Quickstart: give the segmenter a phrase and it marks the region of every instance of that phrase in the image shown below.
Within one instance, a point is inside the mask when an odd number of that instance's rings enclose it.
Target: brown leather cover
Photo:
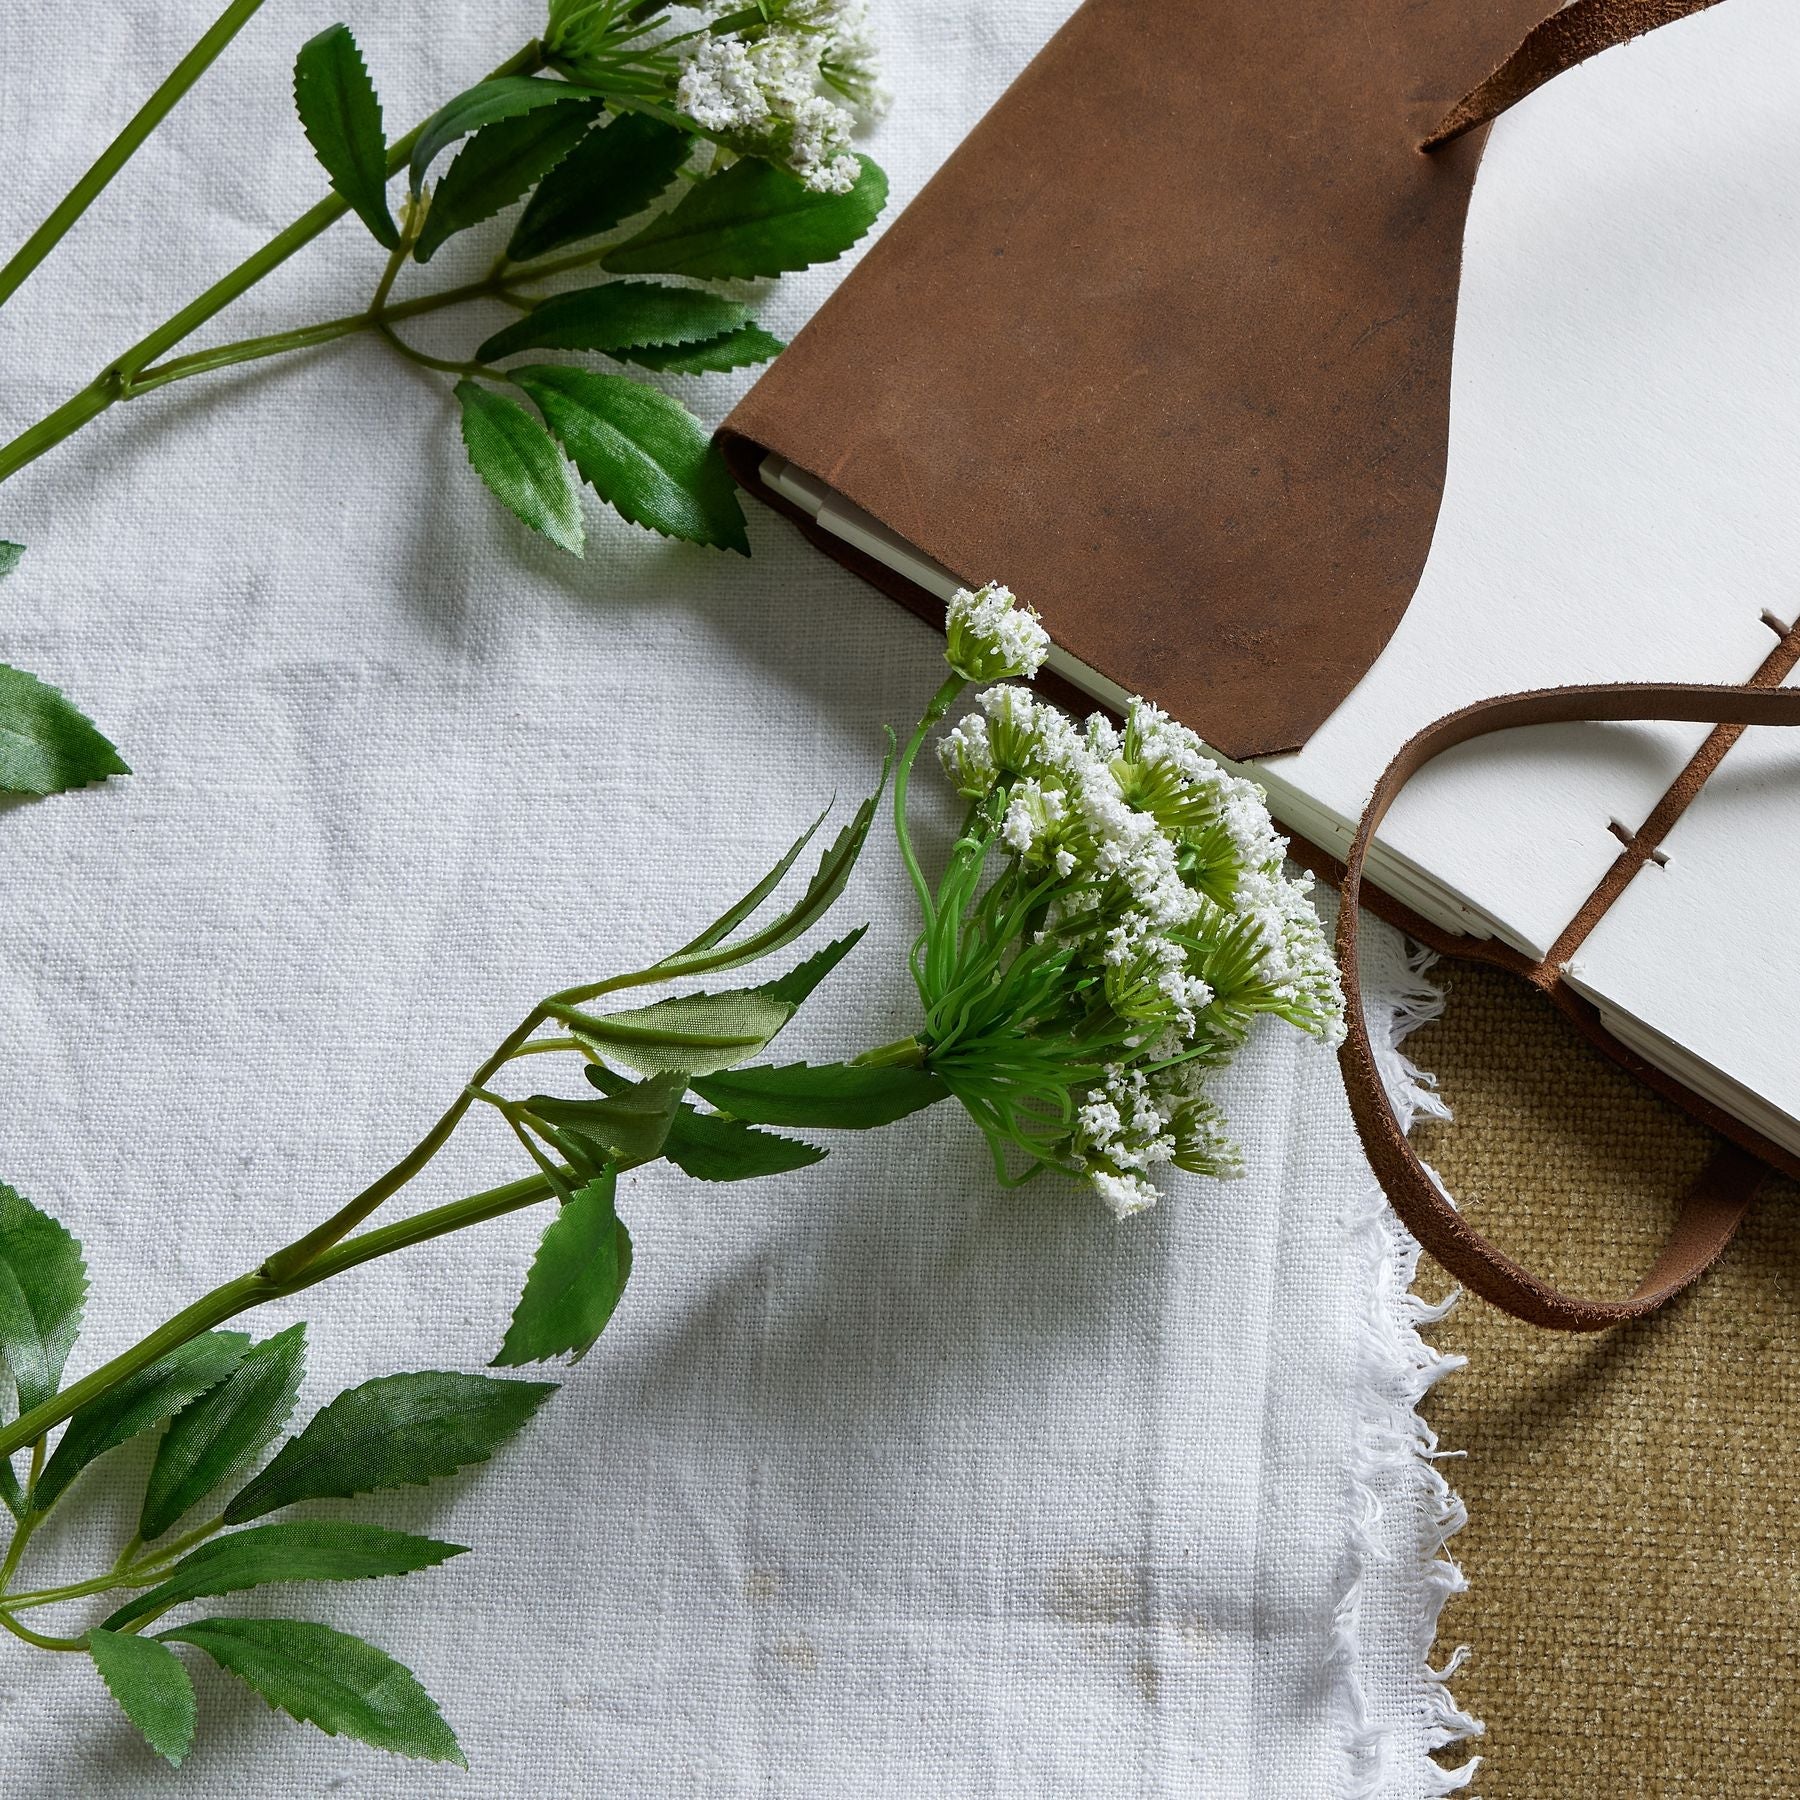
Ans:
[[[754,488],[759,450],[772,450],[817,476],[970,583],[999,578],[1030,599],[1061,646],[1130,690],[1149,695],[1234,759],[1296,748],[1342,700],[1388,640],[1414,590],[1436,521],[1446,454],[1451,343],[1465,214],[1481,142],[1477,133],[1428,158],[1416,147],[1447,110],[1541,19],[1547,0],[1259,0],[1086,0],[726,420],[722,442],[738,478]],[[941,607],[913,589],[907,603],[941,618]]]
[[[1544,20],[1544,0],[1370,0],[1329,8],[1287,0],[1088,0],[727,420],[720,441],[739,482],[790,517],[825,551],[925,617],[942,621],[942,603],[813,523],[758,478],[770,450],[825,482],[969,583],[1002,578],[1038,607],[1058,644],[1126,689],[1148,695],[1239,761],[1299,746],[1348,693],[1392,634],[1424,565],[1443,479],[1453,318],[1466,207],[1486,122],[1568,66],[1716,0],[1578,0]],[[1343,1064],[1353,1110],[1375,1169],[1409,1227],[1462,1281],[1539,1324],[1588,1331],[1651,1311],[1698,1274],[1728,1242],[1768,1162],[1800,1174],[1800,1162],[1614,1042],[1559,970],[1749,722],[1800,723],[1800,691],[1773,691],[1800,657],[1793,632],[1749,687],[1556,690],[1482,703],[1421,732],[1382,778],[1346,869],[1309,845],[1295,851],[1345,885],[1339,940],[1352,1021]],[[1502,962],[1539,986],[1608,1053],[1731,1139],[1695,1186],[1666,1252],[1633,1295],[1613,1303],[1564,1296],[1470,1230],[1407,1144],[1377,1077],[1357,994],[1356,926],[1361,898],[1441,949]],[[1363,853],[1399,786],[1437,751],[1487,730],[1556,718],[1706,719],[1719,725],[1542,964],[1443,934],[1360,884]]]

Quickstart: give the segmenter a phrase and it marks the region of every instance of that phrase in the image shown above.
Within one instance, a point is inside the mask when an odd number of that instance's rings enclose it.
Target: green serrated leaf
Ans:
[[[334,1736],[341,1734],[408,1757],[467,1765],[453,1734],[434,1703],[409,1670],[368,1642],[310,1621],[256,1618],[216,1618],[190,1623],[159,1634],[159,1640],[190,1643],[259,1692],[271,1706]]]
[[[580,103],[586,107],[605,98],[592,90],[571,83],[530,76],[504,76],[484,81],[456,96],[425,122],[416,136],[410,160],[409,176],[412,192],[418,195],[430,166],[442,152],[462,138],[504,120],[517,118],[544,108]]]
[[[695,1081],[692,1088],[718,1110],[748,1122],[793,1127],[868,1129],[882,1126],[948,1098],[950,1091],[939,1077],[921,1068],[859,1066],[851,1064],[810,1065],[802,1063],[741,1069]]]
[[[425,263],[448,238],[491,217],[512,204],[567,156],[582,138],[599,110],[598,101],[542,109],[487,125],[472,135],[437,186],[413,250],[414,261]]]
[[[21,1414],[56,1394],[65,1362],[78,1336],[87,1283],[81,1247],[68,1230],[5,1183],[0,1183],[0,1363],[13,1381]]]
[[[25,552],[25,546],[8,540],[0,540],[0,578],[11,574],[18,566]]]
[[[113,746],[59,690],[24,671],[0,663],[0,791],[44,796],[131,771]]]
[[[590,1349],[610,1320],[629,1278],[632,1255],[630,1235],[615,1209],[616,1173],[609,1170],[577,1190],[547,1225],[501,1348],[494,1359],[496,1366],[515,1366],[564,1355],[577,1363]]]
[[[488,363],[523,350],[539,348],[620,352],[639,346],[678,346],[712,338],[741,326],[749,316],[746,306],[704,289],[674,287],[654,282],[620,280],[555,295],[481,344],[476,359]]]
[[[659,1155],[687,1081],[681,1074],[663,1074],[628,1086],[617,1097],[605,1100],[570,1100],[544,1095],[531,1096],[524,1104],[534,1119],[545,1125],[573,1163],[597,1170],[614,1160],[645,1162]]]
[[[887,201],[887,177],[869,157],[860,156],[861,173],[851,191],[843,195],[810,192],[796,176],[765,161],[747,157],[696,185],[680,202],[602,258],[600,267],[617,274],[675,274],[714,278],[745,278],[777,275],[835,259],[866,233]]]
[[[421,1485],[466,1465],[486,1461],[504,1441],[518,1431],[555,1388],[554,1384],[517,1381],[452,1372],[422,1371],[377,1378],[341,1394],[320,1411],[224,1509],[225,1519],[235,1525],[303,1500],[347,1497],[396,1486]]]
[[[306,137],[336,190],[384,247],[394,250],[400,237],[386,200],[387,154],[380,102],[356,42],[348,27],[340,23],[328,28],[304,44],[295,62],[294,102]]]
[[[662,1150],[666,1158],[695,1179],[728,1181],[790,1171],[824,1159],[824,1149],[756,1129],[718,1114],[703,1114],[685,1103],[678,1105]],[[628,1079],[591,1062],[584,1067],[589,1082],[605,1094],[616,1095],[631,1087]]]
[[[774,891],[825,821],[828,808],[801,834],[767,874],[702,932],[672,955],[677,958],[709,950],[729,935],[732,930],[749,918]]]
[[[862,939],[869,927],[865,924],[827,945],[774,981],[762,984],[758,991],[797,1010],[823,981]]]
[[[723,372],[769,361],[785,348],[785,343],[752,322],[703,342],[669,348],[633,347],[612,352],[614,358],[659,372],[681,374]]]
[[[146,1543],[156,1540],[238,1468],[266,1447],[292,1414],[304,1368],[305,1325],[300,1323],[251,1347],[235,1370],[223,1381],[180,1410],[160,1443],[149,1477],[139,1525],[139,1535]]]
[[[749,554],[747,531],[735,487],[715,446],[698,420],[670,396],[630,378],[553,365],[529,365],[511,372],[511,377],[537,405],[583,477],[622,517],[666,535]]]
[[[681,996],[601,1016],[569,1007],[552,1009],[569,1022],[577,1038],[612,1060],[645,1074],[688,1075],[713,1072],[746,1061],[775,1036],[792,1016],[794,1005],[757,988]]]
[[[509,259],[520,263],[609,230],[649,205],[665,191],[686,158],[693,140],[687,133],[642,114],[624,114],[605,127],[590,132],[541,184],[523,213],[506,251]]]
[[[454,390],[461,409],[461,432],[470,463],[490,491],[522,521],[561,548],[580,558],[584,552],[584,536],[578,486],[571,466],[547,430],[521,406],[474,381],[459,380]]]
[[[156,1753],[179,1767],[191,1745],[198,1712],[191,1680],[174,1652],[155,1640],[95,1627],[87,1632],[87,1648],[109,1692]]]
[[[157,1424],[227,1377],[241,1363],[250,1342],[247,1333],[217,1330],[192,1339],[132,1375],[72,1415],[35,1486],[33,1509],[46,1512],[77,1475],[97,1458]]]
[[[694,1179],[717,1182],[742,1180],[792,1171],[819,1162],[827,1151],[803,1141],[756,1129],[738,1120],[702,1113],[687,1105],[680,1107],[663,1150],[666,1158]]]
[[[891,765],[891,742],[878,785],[822,857],[814,875],[796,903],[752,936],[729,943],[714,941],[702,945],[700,940],[663,960],[656,968],[664,978],[722,970],[755,961],[793,942],[825,915],[841,894],[861,852]]]
[[[437,1565],[465,1551],[467,1547],[355,1522],[308,1521],[255,1526],[202,1544],[177,1563],[167,1578],[118,1607],[104,1622],[104,1629],[115,1630],[193,1599],[232,1593],[277,1582],[358,1580],[402,1575]]]

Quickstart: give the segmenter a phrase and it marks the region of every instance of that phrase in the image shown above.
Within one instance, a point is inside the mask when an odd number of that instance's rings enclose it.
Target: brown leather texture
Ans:
[[[1502,64],[1459,101],[1421,144],[1423,151],[1434,151],[1488,122],[1556,76],[1601,52],[1716,4],[1719,0],[1574,0],[1532,29]]]
[[[772,450],[830,485],[971,584],[1001,578],[1030,601],[1069,653],[1164,707],[1238,760],[1298,747],[1349,692],[1393,633],[1422,572],[1439,505],[1447,445],[1450,361],[1465,214],[1482,140],[1474,133],[1430,158],[1416,148],[1449,107],[1541,21],[1547,0],[1362,0],[1330,7],[1299,0],[1086,0],[726,420],[722,442],[738,477],[754,485],[758,450]]]
[[[1688,1194],[1664,1251],[1636,1289],[1623,1300],[1593,1300],[1564,1293],[1505,1254],[1464,1220],[1408,1140],[1381,1081],[1361,1002],[1358,935],[1364,858],[1379,826],[1408,780],[1441,752],[1490,732],[1530,725],[1583,720],[1668,720],[1707,723],[1731,733],[1748,725],[1800,725],[1800,690],[1773,685],[1792,661],[1788,639],[1759,674],[1760,685],[1634,684],[1540,690],[1482,701],[1438,720],[1403,745],[1374,789],[1343,869],[1337,947],[1346,1003],[1346,1039],[1340,1054],[1351,1110],[1372,1166],[1405,1225],[1456,1278],[1491,1302],[1532,1323],[1574,1332],[1602,1329],[1651,1312],[1705,1271],[1729,1243],[1765,1173],[1766,1160],[1731,1142],[1721,1146]],[[1627,852],[1647,856],[1656,846],[1651,830],[1666,830],[1728,746],[1716,730]],[[1550,962],[1528,971],[1536,984],[1561,992],[1560,970]]]

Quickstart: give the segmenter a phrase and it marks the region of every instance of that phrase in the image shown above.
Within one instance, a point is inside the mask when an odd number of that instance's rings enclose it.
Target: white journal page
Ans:
[[[1535,686],[1641,680],[1744,681],[1775,645],[1763,612],[1789,623],[1800,608],[1800,124],[1793,77],[1800,64],[1800,8],[1790,0],[1735,0],[1603,55],[1543,88],[1495,125],[1472,199],[1455,346],[1449,466],[1443,508],[1419,591],[1392,643],[1347,701],[1303,750],[1259,765],[1272,790],[1295,788],[1315,811],[1354,821],[1383,765],[1413,730],[1474,699]],[[1638,826],[1704,734],[1704,728],[1610,725],[1508,732],[1449,753],[1414,781],[1381,834],[1385,847],[1485,914],[1505,939],[1542,956],[1619,851],[1608,823]]]

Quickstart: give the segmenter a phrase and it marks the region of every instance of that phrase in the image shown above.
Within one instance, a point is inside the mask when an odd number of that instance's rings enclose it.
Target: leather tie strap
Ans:
[[[1419,148],[1430,153],[1492,119],[1558,75],[1602,51],[1716,4],[1718,0],[1576,0],[1532,29],[1503,63],[1468,93],[1446,115]]]
[[[1359,903],[1365,857],[1375,834],[1407,781],[1438,754],[1486,733],[1528,725],[1590,721],[1670,721],[1725,725],[1800,725],[1800,688],[1714,686],[1697,684],[1623,684],[1536,690],[1477,702],[1427,726],[1402,746],[1375,787],[1346,861],[1336,943],[1346,1004],[1346,1039],[1339,1053],[1350,1106],[1371,1165],[1404,1224],[1456,1279],[1505,1311],[1542,1326],[1571,1331],[1596,1331],[1649,1313],[1698,1277],[1727,1246],[1767,1170],[1760,1162],[1733,1145],[1721,1145],[1686,1196],[1670,1238],[1652,1269],[1630,1295],[1618,1301],[1589,1300],[1565,1294],[1517,1263],[1469,1225],[1409,1143],[1381,1080],[1363,1009],[1358,962]]]

